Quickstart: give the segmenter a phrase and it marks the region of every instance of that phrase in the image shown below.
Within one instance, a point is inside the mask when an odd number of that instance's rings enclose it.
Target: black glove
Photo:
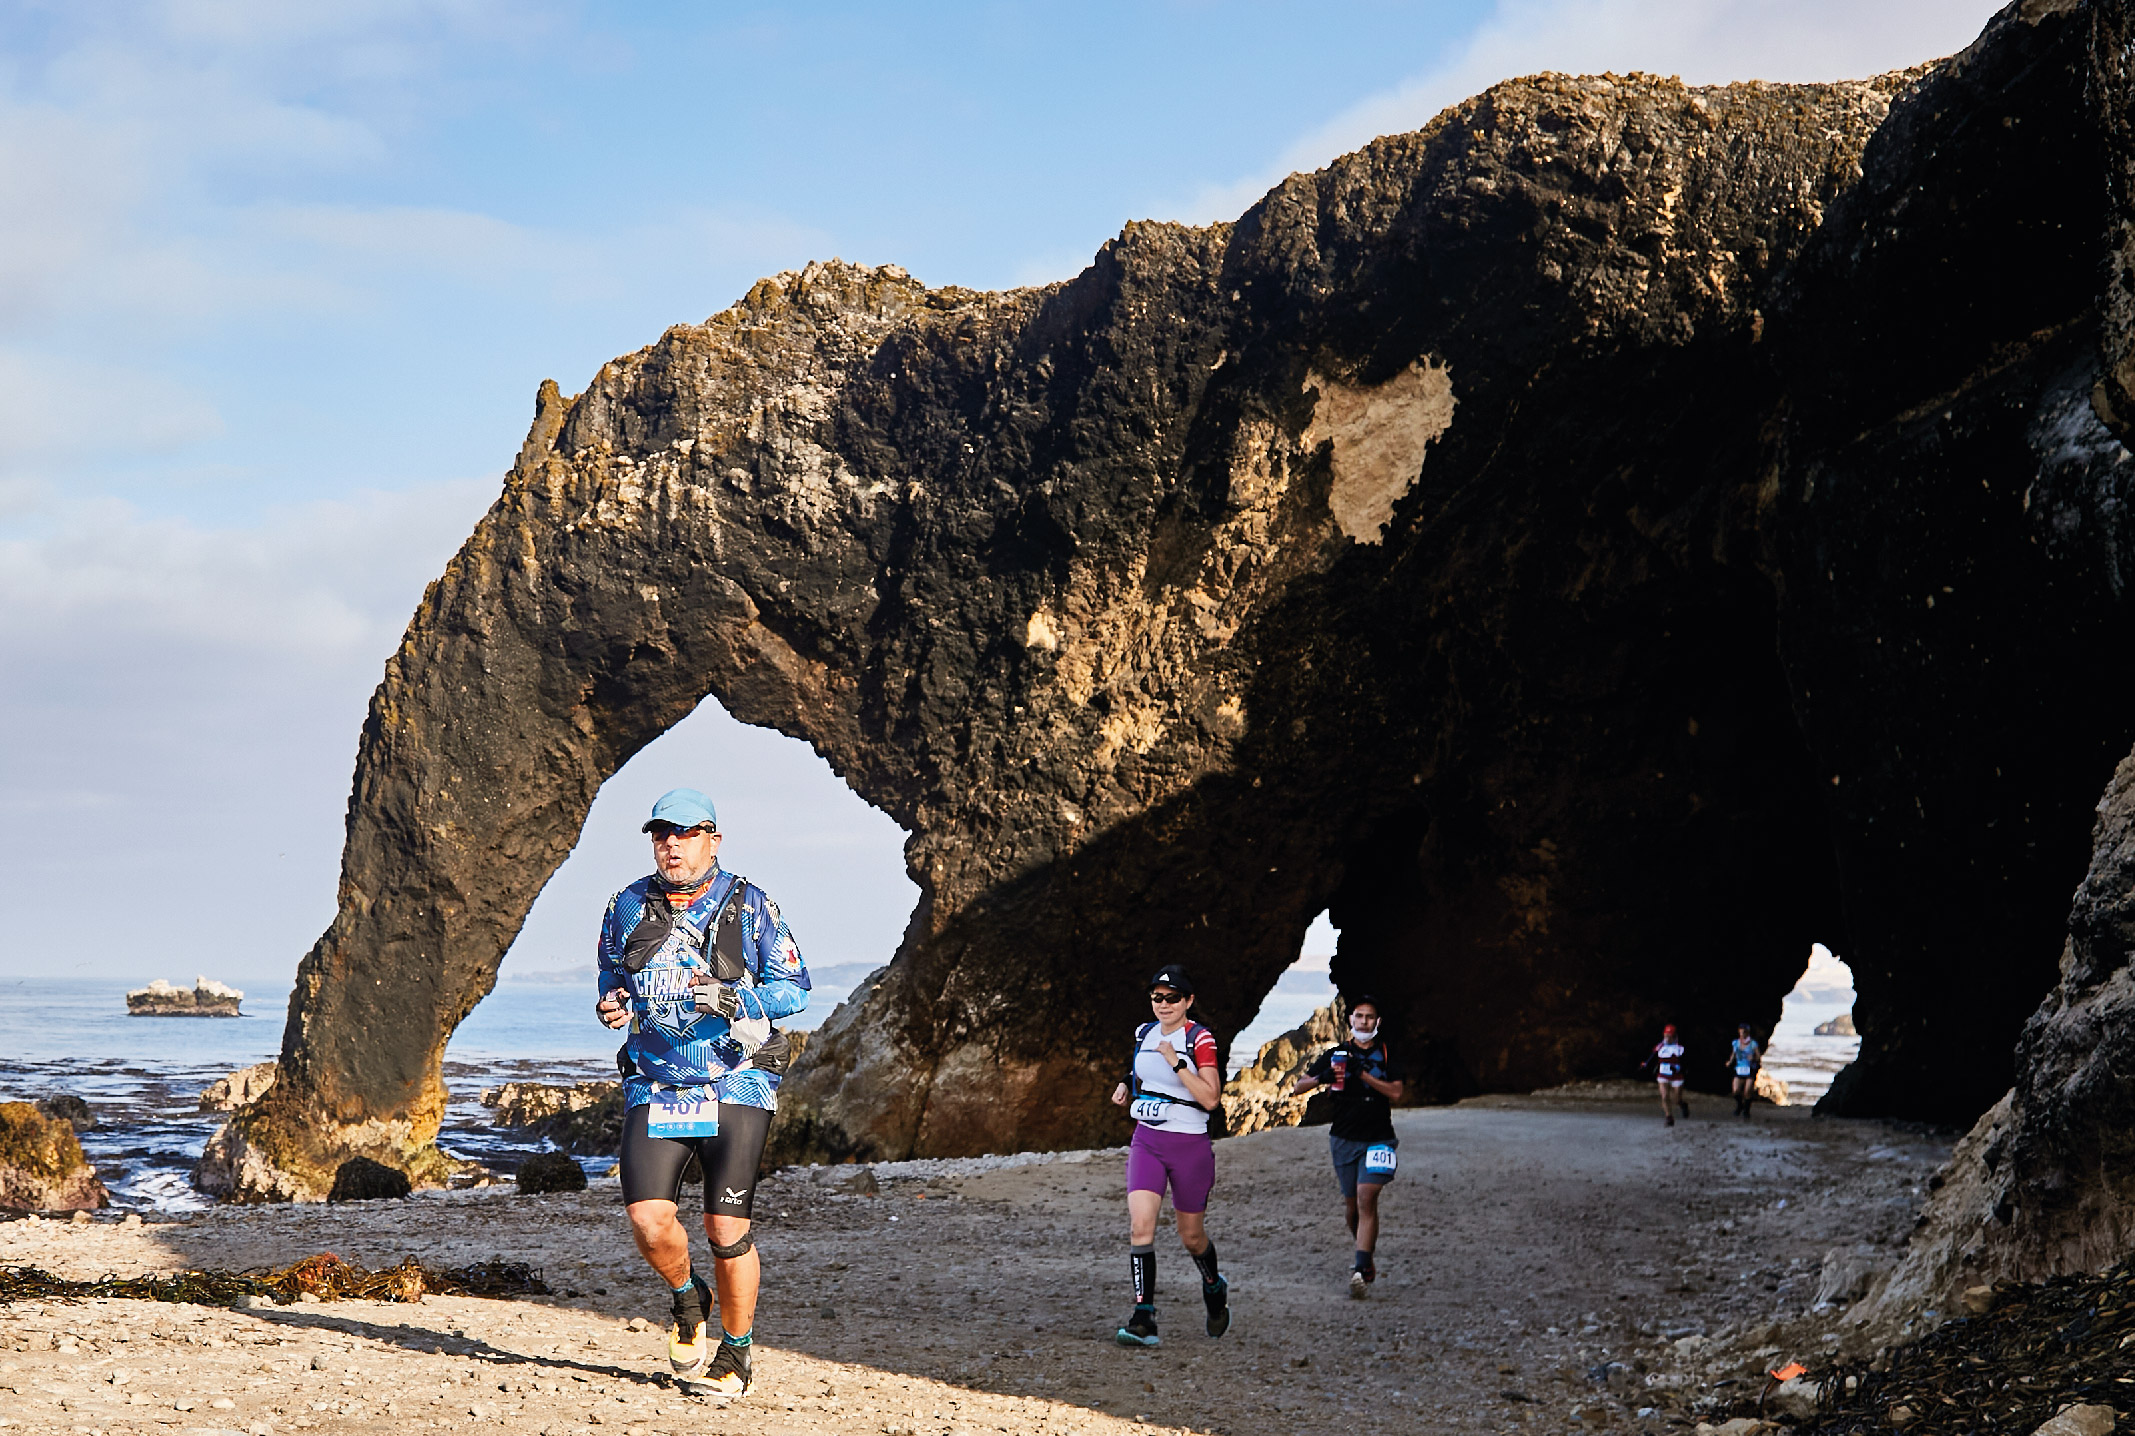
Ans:
[[[731,1021],[740,1010],[741,1004],[735,986],[714,980],[697,987],[695,991],[694,1004],[697,1011],[716,1014]]]

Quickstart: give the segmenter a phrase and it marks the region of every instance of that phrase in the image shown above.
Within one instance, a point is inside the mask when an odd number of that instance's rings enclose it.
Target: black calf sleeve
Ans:
[[[1132,1264],[1134,1297],[1137,1305],[1153,1305],[1155,1289],[1155,1261],[1153,1245],[1130,1246],[1130,1258]]]
[[[1204,1284],[1212,1284],[1218,1280],[1219,1273],[1216,1247],[1212,1239],[1201,1253],[1189,1253],[1199,1270]]]

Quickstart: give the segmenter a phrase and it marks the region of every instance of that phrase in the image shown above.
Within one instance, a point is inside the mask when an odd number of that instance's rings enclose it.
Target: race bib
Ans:
[[[1137,1122],[1159,1123],[1165,1120],[1170,1103],[1162,1097],[1145,1096],[1135,1100],[1130,1107],[1130,1114]]]
[[[1740,1077],[1749,1077],[1752,1073],[1751,1065],[1745,1062],[1738,1062],[1735,1069],[1736,1075]]]
[[[1397,1150],[1386,1144],[1370,1146],[1363,1155],[1363,1169],[1369,1173],[1392,1175],[1397,1171]]]
[[[647,1122],[648,1136],[668,1138],[710,1137],[718,1135],[718,1101],[709,1086],[672,1087],[656,1086],[653,1091]]]

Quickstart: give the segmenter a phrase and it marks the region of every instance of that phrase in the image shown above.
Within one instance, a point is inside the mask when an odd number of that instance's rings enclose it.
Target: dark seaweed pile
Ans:
[[[2113,1406],[2124,1425],[2135,1411],[2135,1257],[2101,1274],[2065,1277],[2034,1285],[2000,1284],[1987,1314],[1954,1320],[1874,1364],[1839,1364],[1818,1374],[1825,1397],[1817,1419],[1808,1429],[1831,1434],[1885,1431],[1902,1424],[1906,1436],[2025,1436],[2069,1403]],[[1907,1408],[1910,1417],[1892,1420],[1898,1407]]]
[[[396,1266],[373,1271],[329,1253],[321,1253],[282,1268],[238,1273],[214,1270],[129,1278],[105,1277],[95,1281],[68,1281],[31,1267],[0,1268],[0,1304],[37,1299],[73,1300],[106,1297],[227,1306],[244,1296],[267,1297],[287,1303],[306,1293],[319,1300],[353,1299],[417,1302],[426,1294],[505,1297],[551,1293],[537,1269],[501,1258],[443,1271],[426,1267],[411,1256]]]

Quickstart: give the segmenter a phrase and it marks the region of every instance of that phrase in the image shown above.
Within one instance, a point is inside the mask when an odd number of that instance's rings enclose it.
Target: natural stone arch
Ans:
[[[1841,940],[1862,979],[1865,1057],[1850,1090],[1858,1110],[1979,1109],[2008,1075],[1993,1062],[2052,976],[2022,939],[2057,927],[2096,791],[2130,737],[2116,711],[2058,714],[2053,752],[2026,769],[2019,816],[1914,837],[2005,877],[1985,898],[1962,865],[1894,892],[1881,879],[1903,844],[1827,776],[1886,785],[1993,764],[2070,684],[2068,641],[1978,608],[1935,642],[1991,649],[2026,697],[1893,761],[1888,733],[1922,731],[1944,698],[1914,657],[1857,651],[1862,628],[1911,621],[1912,582],[1877,584],[1898,509],[1920,514],[1919,554],[1989,565],[2012,600],[2065,614],[2083,643],[2126,627],[2117,594],[2085,588],[2100,543],[2075,518],[2046,546],[1974,529],[1972,510],[2029,476],[2023,435],[2095,353],[2097,295],[2064,282],[2104,229],[2098,198],[2071,181],[2102,163],[2085,91],[2085,19],[2004,19],[1959,65],[1856,85],[1695,89],[1648,77],[1516,81],[1272,193],[1235,226],[1133,225],[1070,284],[1003,294],[925,289],[900,271],[829,263],[760,283],[738,307],[607,366],[574,401],[549,386],[503,495],[421,607],[375,699],[360,749],[338,917],[301,967],[278,1084],[218,1145],[241,1191],[315,1196],[342,1157],[362,1153],[435,1177],[441,1055],[610,772],[704,697],[811,742],[859,793],[903,824],[921,900],[895,964],[824,1031],[783,1093],[782,1152],[894,1156],[1117,1140],[1122,1121],[1103,1101],[1155,962],[1184,959],[1203,973],[1203,1016],[1226,1035],[1250,1017],[1314,912],[1333,902],[1344,932],[1336,975],[1380,989],[1429,1058],[1428,1096],[1621,1071],[1667,1015],[1708,1046],[1740,1016],[1773,1016],[1813,937]],[[1922,398],[1995,353],[1993,382],[1948,398],[1992,444],[1934,448],[1908,427]],[[1987,1053],[1970,1086],[1907,1087],[1908,1046],[1933,1040]],[[1894,325],[1932,316],[1934,349],[1908,370],[1859,330],[1865,294]],[[1988,309],[1954,310],[1916,276],[1980,278],[2023,253]],[[2114,439],[2064,473],[2070,514],[2112,481]],[[1976,995],[1911,1017],[1907,990],[1938,962]],[[1874,692],[1890,722],[1816,700],[1826,681]],[[1905,202],[1971,228],[1880,233]],[[1921,499],[1947,467],[1962,502]],[[1371,470],[1344,473],[1346,433]]]

